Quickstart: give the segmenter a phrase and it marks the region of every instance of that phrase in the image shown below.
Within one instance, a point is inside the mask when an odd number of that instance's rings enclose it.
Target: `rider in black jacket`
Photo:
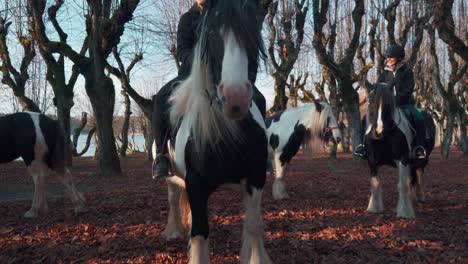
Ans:
[[[390,84],[389,86],[393,91],[396,107],[402,109],[409,121],[414,127],[416,131],[416,146],[413,151],[414,158],[423,159],[427,156],[422,142],[425,140],[425,129],[424,120],[420,112],[414,106],[415,102],[413,95],[415,82],[413,72],[406,62],[404,61],[405,53],[404,49],[398,45],[390,45],[385,54],[386,58],[386,65],[384,70],[379,79],[379,82]],[[359,145],[354,153],[354,155],[361,157],[365,157],[366,154],[364,145]]]
[[[170,125],[168,111],[170,107],[168,100],[177,82],[185,79],[190,73],[194,55],[194,48],[198,38],[197,30],[201,17],[205,0],[196,0],[196,3],[185,13],[181,17],[178,25],[177,36],[177,55],[181,64],[179,70],[178,76],[163,86],[153,98],[153,118],[152,122],[153,134],[156,146],[156,156],[153,165],[153,178],[165,177],[169,175],[169,170],[170,164],[167,156],[167,149],[166,145],[170,132]],[[257,58],[249,60],[248,69],[248,77],[252,84],[253,90],[253,99],[264,118],[266,113],[266,101],[264,97],[254,85],[256,79],[258,64]]]

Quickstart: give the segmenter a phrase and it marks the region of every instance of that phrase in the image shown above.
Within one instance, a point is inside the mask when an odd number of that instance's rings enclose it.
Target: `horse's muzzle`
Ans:
[[[238,120],[242,119],[246,116],[249,111],[252,99],[253,93],[252,89],[250,85],[226,85],[222,83],[218,88],[218,92],[222,102],[223,107],[223,112],[225,116],[231,119]]]

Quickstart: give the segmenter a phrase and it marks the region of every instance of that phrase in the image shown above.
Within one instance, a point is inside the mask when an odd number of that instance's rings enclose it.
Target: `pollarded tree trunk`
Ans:
[[[101,175],[104,177],[120,176],[122,171],[121,170],[120,163],[116,148],[113,127],[113,118],[115,99],[115,90],[111,79],[105,75],[91,80],[89,78],[85,79],[85,87],[91,102],[95,118],[96,118],[96,128],[98,140],[97,146],[98,152],[99,165],[101,169]]]
[[[462,151],[464,156],[468,156],[468,133],[467,129],[468,123],[467,116],[463,109],[460,109],[458,113],[458,118],[460,121],[460,127],[459,125],[460,133],[460,148]]]
[[[288,99],[285,93],[286,81],[284,78],[279,77],[275,77],[275,86],[274,84],[275,94],[274,103],[270,111],[274,112],[279,111],[286,109]]]
[[[57,113],[58,119],[64,130],[66,138],[65,146],[67,162],[68,166],[72,166],[72,148],[70,120],[70,112],[73,105],[73,96],[71,97],[57,96],[56,101]]]
[[[442,155],[445,159],[449,158],[450,149],[452,141],[453,135],[455,118],[456,114],[453,112],[449,111],[447,118],[447,125],[444,134],[441,147]]]
[[[130,107],[131,109],[131,104],[129,96],[125,91],[122,91],[122,95],[124,98],[125,111],[124,112],[124,122],[123,124],[121,133],[122,143],[121,147],[119,151],[120,156],[126,156],[126,152],[128,147],[128,135],[130,124],[130,117],[132,113],[131,112]]]
[[[343,81],[338,84],[340,91],[347,91],[344,93],[342,93],[343,109],[346,114],[348,121],[348,125],[350,129],[350,136],[353,149],[356,149],[357,145],[362,142],[361,121],[359,107],[359,96],[357,92],[352,88],[352,81],[347,82]]]

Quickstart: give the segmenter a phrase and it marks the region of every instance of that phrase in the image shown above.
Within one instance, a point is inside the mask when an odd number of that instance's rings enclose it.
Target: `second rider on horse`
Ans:
[[[409,121],[416,131],[416,146],[413,150],[413,157],[417,159],[426,159],[426,152],[423,146],[423,143],[426,137],[424,120],[419,110],[414,106],[415,102],[413,95],[415,82],[413,73],[408,64],[404,61],[405,53],[404,48],[398,45],[394,44],[389,46],[385,53],[386,60],[385,63],[385,68],[378,81],[382,83],[387,83],[393,90],[393,94],[395,98],[395,106],[399,108],[404,112],[406,117]],[[354,155],[361,157],[366,157],[365,145],[361,144],[355,150]]]

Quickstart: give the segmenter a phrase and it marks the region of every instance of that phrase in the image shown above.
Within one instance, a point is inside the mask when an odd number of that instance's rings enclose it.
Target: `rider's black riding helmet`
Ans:
[[[384,55],[388,58],[396,58],[403,59],[405,56],[405,52],[404,48],[396,44],[391,44],[387,49]]]

